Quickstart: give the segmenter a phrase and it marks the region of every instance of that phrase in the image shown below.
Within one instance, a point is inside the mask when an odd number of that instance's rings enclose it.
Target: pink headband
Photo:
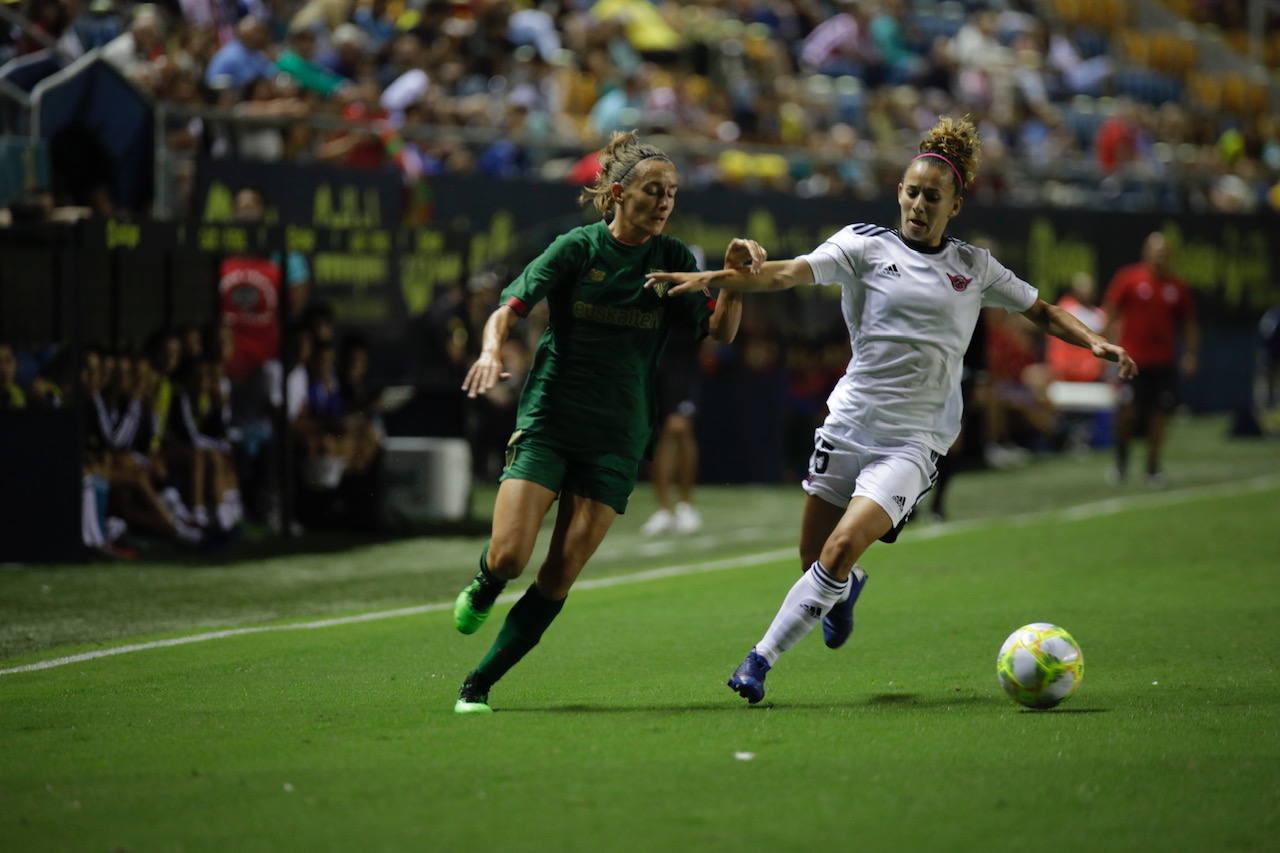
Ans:
[[[965,182],[958,169],[950,160],[941,154],[930,152],[926,152],[920,154],[913,158],[912,162],[927,157],[934,157],[940,159],[950,167],[956,177],[961,193],[965,188]]]

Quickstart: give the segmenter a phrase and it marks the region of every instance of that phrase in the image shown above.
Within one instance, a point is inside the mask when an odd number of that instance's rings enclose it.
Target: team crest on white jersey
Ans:
[[[973,278],[955,274],[947,273],[952,288],[957,292],[961,292],[967,289],[968,285],[972,282]]]

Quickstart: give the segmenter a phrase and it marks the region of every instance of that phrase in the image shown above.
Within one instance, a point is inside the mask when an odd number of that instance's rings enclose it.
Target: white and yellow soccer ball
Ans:
[[[1066,630],[1048,623],[1032,623],[1019,628],[1008,637],[1000,649],[997,658],[997,675],[1002,687],[1015,701],[1029,708],[1044,709],[1054,707],[1072,695],[1078,688],[1083,677],[1084,663],[1081,648]]]

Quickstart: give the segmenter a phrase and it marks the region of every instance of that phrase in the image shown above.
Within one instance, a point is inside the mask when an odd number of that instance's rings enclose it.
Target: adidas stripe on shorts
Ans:
[[[815,433],[815,446],[807,475],[802,484],[804,491],[838,507],[846,507],[853,497],[860,496],[874,500],[890,517],[896,530],[918,502],[932,487],[937,477],[938,454],[922,443],[910,443],[885,446],[859,442],[820,427]]]

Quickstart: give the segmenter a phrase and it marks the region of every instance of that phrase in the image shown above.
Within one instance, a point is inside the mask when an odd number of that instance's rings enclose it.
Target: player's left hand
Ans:
[[[734,238],[726,249],[723,267],[750,274],[756,274],[760,272],[761,266],[767,259],[767,251],[757,242],[748,238]]]
[[[1091,349],[1095,356],[1119,364],[1119,379],[1126,380],[1132,378],[1137,375],[1138,371],[1136,364],[1126,351],[1118,345],[1106,342],[1092,344]]]
[[[659,297],[669,297],[702,290],[707,286],[707,273],[677,272],[671,272],[651,271],[647,276],[644,287],[657,293]]]

